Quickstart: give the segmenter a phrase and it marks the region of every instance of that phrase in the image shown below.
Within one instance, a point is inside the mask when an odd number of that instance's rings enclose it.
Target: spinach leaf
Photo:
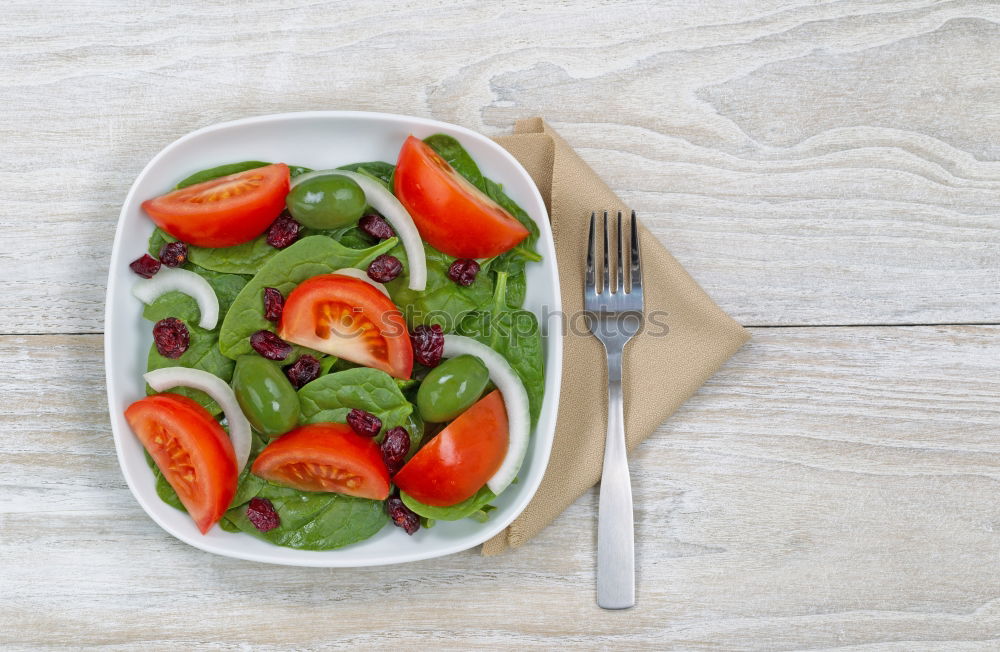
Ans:
[[[267,532],[260,532],[246,517],[246,506],[242,505],[227,511],[220,525],[228,531],[241,531],[277,545],[306,550],[328,550],[342,547],[369,538],[382,529],[388,520],[382,501],[369,500],[334,493],[318,492],[303,492],[264,482],[254,497],[270,499],[280,518],[280,526]]]
[[[395,380],[385,372],[369,368],[359,367],[322,376],[304,386],[298,391],[302,419],[302,423],[334,422],[345,423],[347,413],[353,408],[364,410],[377,416],[382,422],[382,433],[394,427],[407,425],[409,416],[413,411],[413,405],[404,397]]]
[[[513,275],[509,275],[507,279],[506,294],[506,303],[509,308],[519,308],[523,306],[526,294],[526,276],[522,273]]]
[[[152,322],[156,322],[167,317],[176,317],[190,324],[198,324],[200,313],[196,302],[192,297],[177,291],[166,293],[158,298],[152,303],[144,307],[143,317]],[[224,274],[197,268],[191,269],[205,278],[214,289],[220,305],[220,319],[225,315],[240,292],[247,283],[247,279],[243,276],[231,274]]]
[[[179,189],[221,177],[269,165],[269,163],[260,161],[245,161],[241,162],[221,165],[194,173],[181,181],[174,188]]]
[[[219,248],[211,248],[189,245],[188,249],[189,259],[192,263],[209,270],[225,273],[254,275],[265,262],[280,251],[267,243],[266,235],[262,235],[250,241],[229,247]]]
[[[192,263],[209,270],[227,273],[252,275],[257,273],[263,265],[280,251],[268,243],[266,233],[248,242],[224,248],[208,248],[189,246],[189,259]],[[373,239],[357,227],[350,227],[334,230],[318,230],[305,228],[301,230],[302,237],[313,235],[325,235],[336,240],[345,246],[354,249],[364,249],[373,245]]]
[[[521,379],[528,394],[530,412],[533,425],[537,423],[543,399],[545,377],[543,349],[538,321],[535,315],[529,311],[508,309],[506,294],[507,272],[498,272],[493,307],[488,311],[481,311],[467,316],[460,325],[459,333],[473,338],[489,346],[504,356]]]
[[[160,250],[164,244],[178,241],[172,236],[171,236],[157,226],[154,230],[149,239],[147,248],[148,252],[152,257],[157,258],[159,255]],[[187,267],[186,264],[181,267]]]
[[[365,268],[375,257],[390,250],[397,245],[397,238],[391,238],[365,250],[350,249],[325,236],[311,236],[302,239],[270,258],[242,290],[236,298],[222,323],[220,334],[220,347],[223,354],[232,359],[254,351],[249,343],[249,336],[260,330],[274,330],[274,324],[263,316],[262,290],[266,287],[275,287],[285,296],[300,283],[314,276],[332,272],[345,267]]]
[[[392,178],[396,167],[392,164],[380,161],[374,161],[372,162],[354,163],[338,167],[337,169],[351,171],[361,173],[380,181],[389,188],[392,189]]]
[[[358,227],[351,227],[342,231],[335,239],[345,246],[354,249],[364,249],[373,245],[373,238],[365,233]]]
[[[405,492],[400,491],[400,497],[406,506],[421,517],[437,520],[453,521],[476,515],[476,513],[483,510],[497,496],[487,487],[483,485],[478,492],[471,497],[455,505],[446,507],[437,507],[423,504]]]
[[[457,139],[444,134],[434,134],[423,141],[451,165],[456,171],[481,190],[486,191],[484,178],[478,166]]]
[[[227,383],[231,381],[235,364],[233,360],[223,356],[219,350],[217,333],[206,331],[187,323],[190,334],[190,343],[188,348],[180,357],[173,359],[160,355],[154,342],[150,347],[147,362],[147,371],[169,367],[181,367],[199,369],[220,377]],[[203,391],[185,387],[177,387],[170,391],[193,399],[214,415],[221,413],[221,407]],[[158,393],[147,385],[146,390],[148,396]]]
[[[479,274],[473,284],[467,287],[456,284],[447,275],[448,269],[455,259],[435,249],[424,243],[427,268],[427,282],[424,292],[412,291],[408,286],[409,279],[407,258],[402,246],[398,246],[390,253],[398,258],[404,265],[404,272],[386,285],[392,299],[403,313],[409,326],[439,324],[446,333],[454,331],[464,315],[488,305],[493,289],[493,281],[489,274]]]
[[[260,161],[245,161],[235,163],[225,164],[197,172],[180,181],[174,188],[179,189],[221,177],[269,165],[272,163]],[[291,178],[312,170],[299,166],[293,166],[289,165]]]

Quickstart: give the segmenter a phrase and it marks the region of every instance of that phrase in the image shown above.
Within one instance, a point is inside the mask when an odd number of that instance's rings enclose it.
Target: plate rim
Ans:
[[[106,391],[110,421],[118,463],[130,492],[148,516],[167,533],[197,549],[230,558],[280,565],[312,567],[353,567],[376,566],[413,562],[458,553],[482,544],[503,530],[521,514],[536,494],[549,464],[557,420],[563,362],[563,321],[559,275],[552,233],[544,200],[530,175],[510,153],[490,138],[463,126],[423,117],[380,112],[336,110],[321,110],[267,114],[211,124],[185,133],[162,148],[150,159],[134,179],[126,195],[119,213],[112,245],[105,298],[104,334],[103,338]],[[176,148],[203,135],[231,128],[273,122],[311,119],[362,119],[443,128],[479,142],[507,161],[526,181],[542,222],[535,220],[540,229],[539,245],[544,249],[543,254],[551,262],[554,273],[550,275],[555,305],[545,306],[552,314],[537,315],[546,338],[546,390],[544,404],[553,404],[551,426],[542,432],[537,425],[534,433],[535,457],[543,469],[506,518],[490,524],[469,543],[454,543],[423,551],[417,547],[411,553],[374,555],[362,560],[337,559],[338,549],[326,551],[305,551],[273,545],[274,552],[261,553],[250,550],[232,550],[211,540],[197,538],[176,530],[159,516],[157,511],[136,487],[136,481],[126,463],[122,442],[124,434],[112,414],[114,396],[121,393],[117,375],[112,374],[112,324],[114,317],[113,298],[121,292],[118,279],[124,274],[119,270],[123,258],[122,239],[128,208],[134,205],[138,186],[160,161]],[[325,555],[321,561],[315,560],[315,554]]]

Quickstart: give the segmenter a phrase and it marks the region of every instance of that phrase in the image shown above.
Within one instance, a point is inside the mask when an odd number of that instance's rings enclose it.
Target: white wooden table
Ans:
[[[443,648],[858,649],[998,649],[1000,642],[1000,61],[1000,4],[990,1],[868,0],[674,0],[624,5],[595,1],[548,7],[525,2],[333,3],[320,0],[143,2],[7,0],[0,23],[0,279],[0,405],[0,647],[404,648],[421,642]],[[602,612],[594,601],[595,492],[583,497],[540,537],[512,555],[483,559],[474,551],[428,562],[379,569],[325,570],[273,567],[210,556],[169,537],[145,515],[127,490],[114,455],[104,397],[101,332],[107,260],[120,202],[136,173],[162,146],[194,128],[242,116],[332,107],[426,115],[497,135],[525,116],[544,115],[625,198],[721,305],[753,331],[753,340],[633,457],[637,512],[638,606],[628,612]]]

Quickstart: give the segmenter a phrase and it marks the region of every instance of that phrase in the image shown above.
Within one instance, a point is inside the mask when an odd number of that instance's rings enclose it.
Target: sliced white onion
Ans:
[[[300,175],[291,180],[291,188],[316,177],[332,175],[341,175],[354,180],[361,188],[365,195],[367,202],[389,221],[403,245],[407,258],[409,270],[409,289],[422,292],[426,286],[426,262],[423,244],[419,233],[410,215],[392,192],[376,180],[359,173],[342,170],[329,169],[316,171]]]
[[[368,276],[367,272],[356,268],[343,268],[333,272],[333,274],[338,274],[352,277],[364,281],[377,289],[387,297],[390,296],[385,286],[381,283],[374,281]]]
[[[183,367],[164,367],[144,374],[145,381],[157,392],[163,392],[178,387],[186,387],[203,391],[219,404],[223,411],[227,424],[237,463],[237,473],[242,471],[248,460],[251,448],[251,426],[239,405],[233,391],[225,381],[211,373],[201,370]]]
[[[452,334],[444,336],[443,356],[449,358],[461,355],[471,355],[480,359],[488,369],[490,378],[502,394],[508,419],[509,435],[508,449],[500,467],[487,483],[488,488],[498,496],[515,478],[521,466],[527,450],[530,434],[529,402],[527,393],[521,379],[503,356],[490,347],[471,338]]]
[[[133,287],[133,295],[147,305],[152,303],[163,294],[173,291],[179,291],[193,298],[198,304],[200,316],[199,326],[207,330],[214,329],[218,321],[219,313],[219,303],[215,291],[205,278],[193,272],[177,268],[170,268],[164,266],[151,278],[138,281]]]

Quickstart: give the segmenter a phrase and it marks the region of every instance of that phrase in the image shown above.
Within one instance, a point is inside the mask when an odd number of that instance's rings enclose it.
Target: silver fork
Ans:
[[[608,423],[600,491],[598,533],[597,600],[600,607],[607,609],[624,609],[634,606],[635,591],[633,507],[624,431],[622,383],[622,354],[625,346],[640,329],[643,319],[643,293],[636,211],[631,212],[630,234],[629,285],[626,292],[623,261],[622,212],[618,211],[617,228],[617,257],[615,284],[611,285],[609,251],[608,212],[603,211],[603,257],[595,251],[597,213],[591,215],[585,280],[584,307],[591,332],[603,343],[608,358]],[[596,282],[595,257],[599,257],[603,281],[599,289]]]

